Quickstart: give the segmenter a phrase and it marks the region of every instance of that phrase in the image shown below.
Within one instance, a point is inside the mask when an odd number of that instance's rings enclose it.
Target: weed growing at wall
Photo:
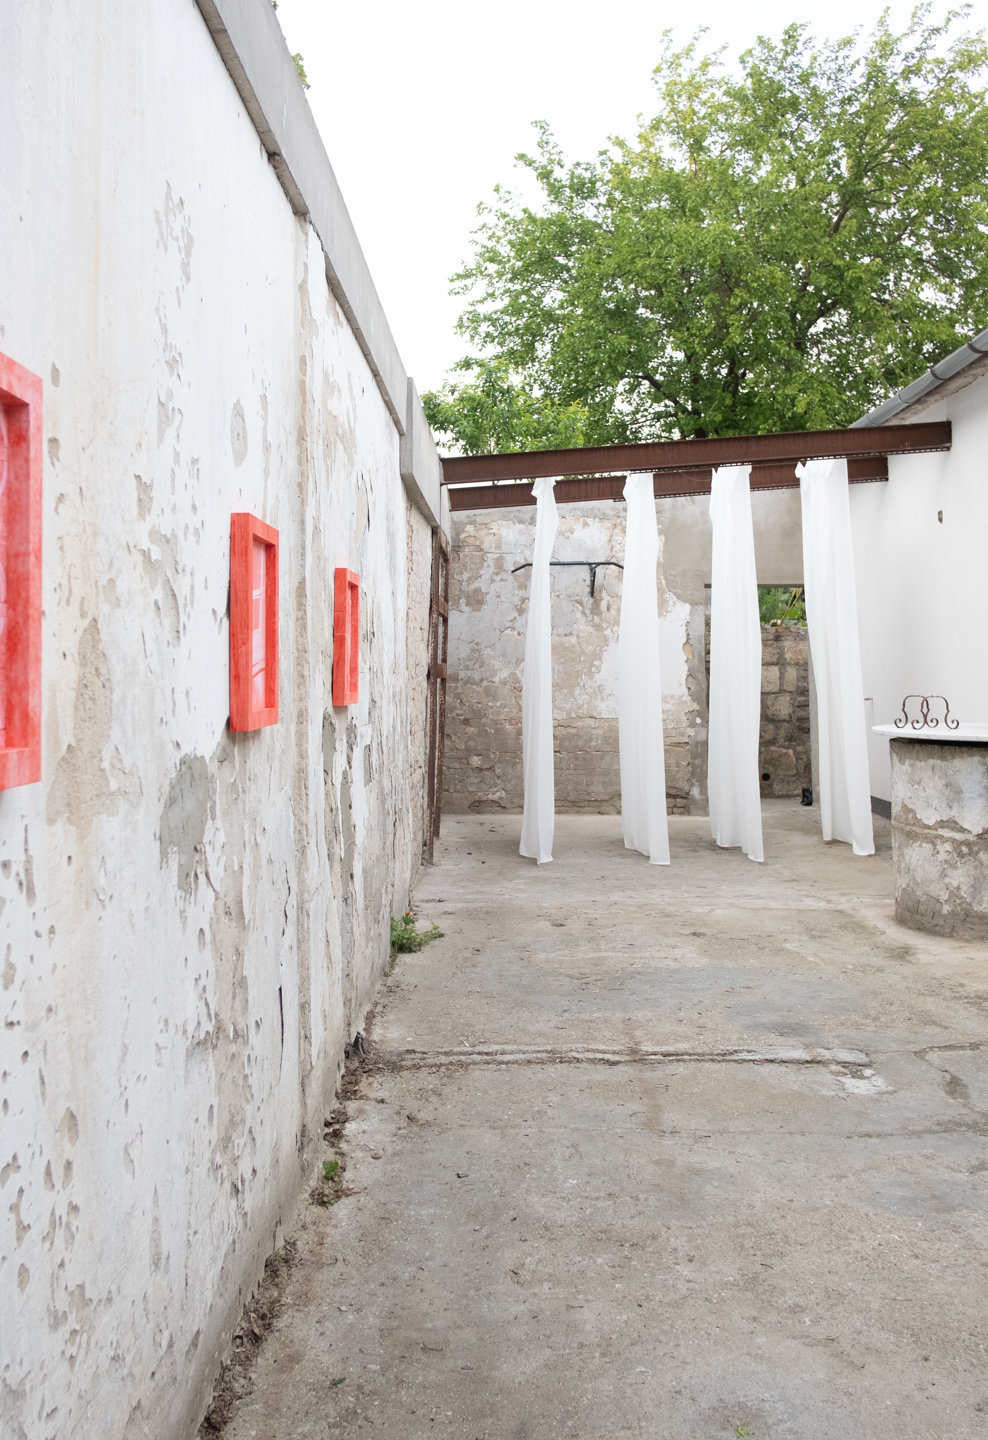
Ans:
[[[443,937],[444,933],[434,923],[429,930],[417,932],[413,913],[409,910],[400,920],[392,918],[390,923],[391,929],[391,954],[393,959],[398,953],[407,953],[420,951],[425,945],[433,940]]]

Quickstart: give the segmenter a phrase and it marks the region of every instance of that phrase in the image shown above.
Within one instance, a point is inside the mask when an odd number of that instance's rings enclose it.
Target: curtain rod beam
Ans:
[[[459,511],[536,505],[529,482],[451,487],[447,491],[451,511]],[[626,478],[623,474],[558,480],[553,488],[556,503],[576,503],[608,499],[621,499]],[[713,472],[709,468],[653,473],[653,492],[657,498],[710,494]],[[774,489],[798,488],[794,464],[758,464],[752,467],[750,482],[752,491]],[[850,483],[866,483],[888,480],[888,469],[886,456],[848,459],[848,478]]]
[[[865,458],[950,450],[952,425],[947,421],[859,428],[673,441],[560,450],[452,457],[443,460],[443,485],[511,480],[532,480],[542,477],[598,475],[630,470],[679,472],[723,465],[792,462],[813,458]]]

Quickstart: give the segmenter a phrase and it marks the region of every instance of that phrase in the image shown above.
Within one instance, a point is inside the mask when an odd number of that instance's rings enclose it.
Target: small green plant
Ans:
[[[322,1165],[324,1180],[328,1182],[332,1180],[336,1175],[339,1169],[339,1161],[323,1161]]]
[[[331,1383],[332,1386],[342,1386],[345,1382],[345,1377],[341,1377],[334,1379]]]
[[[803,587],[781,587],[759,586],[758,590],[760,621],[761,625],[769,625],[789,627],[806,625],[805,595]]]
[[[752,1440],[753,1433],[743,1422],[736,1427],[735,1435],[740,1440]]]
[[[420,951],[428,943],[435,939],[442,938],[444,933],[434,923],[429,930],[420,932],[416,930],[415,918],[412,912],[408,910],[400,920],[392,918],[390,923],[391,949],[392,958],[399,953],[407,953]]]

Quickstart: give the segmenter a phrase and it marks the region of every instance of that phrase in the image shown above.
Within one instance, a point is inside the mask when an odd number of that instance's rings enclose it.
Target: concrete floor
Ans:
[[[765,804],[766,864],[714,848],[705,819],[671,820],[672,867],[655,868],[622,847],[619,816],[558,819],[555,863],[540,869],[516,855],[520,817],[451,817],[419,891],[420,915],[447,933],[420,954],[400,958],[382,997],[372,1037],[395,1067],[368,1075],[346,1131],[347,1183],[361,1192],[328,1211],[308,1210],[301,1267],[227,1440],[304,1440],[367,1431],[383,1440],[636,1436],[656,1440],[864,1440],[988,1436],[988,947],[918,936],[893,922],[888,823],[876,821],[881,853],[865,860],[818,838],[818,813],[782,800]]]

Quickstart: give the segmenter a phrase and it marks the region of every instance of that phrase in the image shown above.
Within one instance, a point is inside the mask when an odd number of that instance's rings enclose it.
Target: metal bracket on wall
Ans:
[[[582,561],[550,561],[550,566],[562,567],[587,566],[590,571],[590,599],[594,598],[595,592],[596,575],[598,568],[610,565],[623,570],[623,564],[610,560],[604,560],[596,562]],[[530,568],[532,562],[527,562],[514,568],[511,573],[516,573],[525,568]]]

